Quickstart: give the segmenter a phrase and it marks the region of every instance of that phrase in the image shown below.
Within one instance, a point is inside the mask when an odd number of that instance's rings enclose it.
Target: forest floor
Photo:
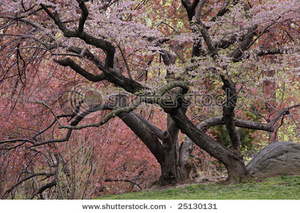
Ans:
[[[224,200],[233,199],[243,200],[264,199],[300,199],[300,176],[279,176],[266,179],[262,181],[254,181],[245,183],[233,184],[227,184],[215,182],[206,182],[195,184],[188,184],[173,186],[164,187],[164,188],[149,189],[138,192],[120,194],[103,197],[99,197],[98,199],[192,199],[196,200],[201,199],[213,200],[218,199],[226,199]]]

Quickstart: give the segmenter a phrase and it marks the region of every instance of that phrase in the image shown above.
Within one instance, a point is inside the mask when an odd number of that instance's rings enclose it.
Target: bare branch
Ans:
[[[57,47],[58,46],[48,43],[46,43],[46,42],[31,35],[19,34],[13,34],[3,33],[1,34],[0,35],[3,36],[19,37],[22,39],[26,38],[31,39],[37,42],[38,43],[43,45],[46,49],[46,50],[50,50]],[[35,48],[37,48],[36,46]]]
[[[0,13],[0,17],[3,18],[5,17],[6,19],[13,20],[17,20],[18,22],[22,22],[33,27],[42,31],[42,32],[46,32],[46,35],[50,37],[52,41],[55,41],[55,39],[53,35],[49,32],[41,25],[40,25],[37,23],[25,18],[25,16],[21,18],[22,17],[17,17],[17,18],[13,16],[2,16]],[[38,11],[42,10],[41,8],[36,11]]]
[[[84,1],[80,0],[77,0],[78,4],[79,2],[79,6],[81,9],[82,13],[79,23],[78,31],[79,33],[83,33],[84,27],[84,25],[87,19],[89,13]]]
[[[14,190],[17,186],[28,180],[37,176],[46,176],[48,178],[54,175],[53,173],[36,173],[34,174],[33,174],[25,178],[24,178],[15,184],[3,194],[2,199],[6,198],[10,192]]]
[[[66,128],[70,130],[79,130],[84,128],[93,127],[99,127],[103,125],[109,121],[111,119],[121,114],[130,112],[137,108],[142,102],[151,103],[155,103],[159,104],[163,102],[161,99],[162,96],[169,91],[174,88],[179,87],[183,89],[185,91],[187,91],[189,87],[185,82],[179,81],[174,81],[170,83],[169,83],[158,90],[156,91],[152,97],[145,97],[144,94],[139,95],[136,99],[130,106],[117,109],[107,114],[100,122],[78,126],[74,125],[69,126],[67,125],[60,125],[59,128]]]
[[[98,82],[104,80],[105,78],[103,73],[99,75],[94,75],[88,72],[77,64],[71,59],[69,58],[67,58],[63,60],[56,60],[54,59],[55,62],[63,66],[68,66],[70,67],[79,74],[86,78],[87,79],[94,82]]]
[[[120,114],[125,113],[131,112],[132,111],[137,107],[140,105],[141,101],[142,100],[138,97],[134,102],[133,104],[127,107],[122,108],[118,109],[115,110],[107,114],[100,122],[96,123],[89,124],[78,126],[74,126],[60,125],[59,128],[65,128],[75,130],[79,130],[84,128],[93,127],[99,127],[103,125],[109,121],[111,119],[115,117]]]
[[[190,8],[192,11],[196,11],[195,10],[200,0],[193,0],[192,5],[191,3]]]
[[[154,133],[155,133],[155,134],[158,138],[162,140],[163,138],[163,136],[164,132],[159,128],[149,121],[144,117],[138,113],[134,112],[133,113],[133,114],[146,124],[149,129]]]
[[[181,1],[183,6],[187,9],[189,9],[191,6],[191,1],[189,0],[183,0]]]
[[[147,88],[132,79],[126,77],[118,73],[118,75],[114,70],[114,68],[108,69],[103,68],[99,66],[97,67],[101,69],[102,69],[103,73],[99,75],[94,75],[90,73],[75,63],[72,59],[68,58],[67,58],[63,60],[54,60],[54,61],[63,66],[69,66],[78,73],[89,80],[94,82],[98,82],[103,80],[107,80],[112,83],[116,84],[116,85],[121,87],[127,91],[134,94],[135,93],[139,93]],[[72,48],[72,51],[76,51],[76,52],[80,49]],[[91,59],[96,61],[96,63],[98,63],[96,58]],[[87,53],[87,57],[91,55]]]
[[[36,193],[32,195],[31,199],[33,199],[36,195],[41,194],[46,190],[55,186],[56,186],[56,179],[55,179],[49,183],[46,184],[39,188]]]
[[[167,92],[174,88],[178,87],[183,89],[184,90],[183,93],[186,93],[189,88],[189,86],[186,82],[182,81],[173,81],[169,83],[164,86],[155,92],[155,96],[159,98],[161,97]]]
[[[206,119],[198,124],[197,123],[197,128],[204,132],[206,132],[210,127],[218,125],[224,125],[223,117],[214,117]]]
[[[35,142],[29,139],[10,139],[12,140],[8,140],[0,141],[0,144],[10,143],[23,142],[28,142],[32,144],[35,144]]]
[[[104,80],[104,79],[121,87],[127,91],[131,93],[138,93],[146,89],[144,86],[130,78],[127,78],[119,73],[116,73],[113,68],[106,69],[103,65],[100,59],[99,59],[86,49],[85,50],[80,48],[75,47],[71,47],[67,50],[81,55],[83,51],[83,56],[92,61],[103,73],[99,75],[94,75],[90,73],[75,63],[72,59],[68,58],[67,58],[63,60],[53,60],[63,66],[69,66],[73,69],[78,73],[89,80],[96,82]]]
[[[226,36],[219,41],[215,43],[215,47],[219,49],[224,49],[235,43],[237,41],[237,37],[234,33],[232,36],[228,37],[226,37]]]
[[[300,104],[299,104],[289,107],[285,108],[279,111],[275,117],[268,123],[263,123],[251,121],[241,120],[243,119],[236,119],[235,117],[234,122],[235,126],[243,128],[253,129],[257,130],[261,130],[265,131],[272,132],[275,130],[275,124],[283,115],[288,114],[291,109],[295,108],[300,107]],[[210,127],[218,125],[224,125],[225,123],[223,117],[212,117],[214,118],[209,118],[203,121],[197,125],[197,128],[204,132],[206,132]]]
[[[121,54],[123,60],[125,64],[129,78],[132,79],[133,79],[131,73],[129,66],[129,65],[125,56],[124,52],[121,47],[119,43],[112,37],[110,35],[110,38],[114,41],[118,48]]]
[[[106,61],[105,66],[112,68],[113,66],[115,50],[111,43],[102,39],[96,38],[84,32],[72,31],[67,28],[64,23],[60,20],[59,15],[55,10],[55,12],[51,12],[48,8],[48,7],[42,4],[41,5],[41,6],[44,10],[55,23],[58,27],[63,33],[65,37],[69,38],[72,37],[76,37],[80,38],[88,44],[92,45],[105,51],[107,55],[106,57]]]
[[[163,149],[162,145],[153,131],[151,131],[149,127],[140,119],[132,112],[128,113],[123,113],[119,115],[119,118],[137,135],[143,142],[148,148],[154,156],[155,156],[159,163],[163,163],[164,162],[164,158]]]
[[[270,124],[274,125],[280,118],[281,116],[285,114],[289,114],[289,111],[294,108],[300,107],[300,104],[298,104],[285,108],[278,112],[278,114],[274,117],[270,123]]]
[[[68,48],[68,51],[78,54],[79,57],[83,57],[94,63],[100,70],[103,70],[105,65],[104,64],[99,58],[92,53],[86,48],[82,49],[84,48],[75,47],[73,46]]]
[[[197,9],[195,15],[197,22],[199,18],[200,21],[200,19],[202,10],[204,6],[207,1],[208,0],[201,0],[198,4]]]
[[[73,130],[69,129],[65,137],[60,139],[54,139],[38,143],[33,144],[31,147],[35,147],[48,144],[55,143],[60,143],[68,141],[70,138],[72,131]]]
[[[235,50],[230,54],[229,53],[229,57],[232,57],[234,62],[237,62],[241,60],[244,53],[244,51],[245,51],[251,47],[260,37],[264,34],[275,24],[277,23],[275,22],[281,18],[280,16],[275,20],[273,20],[271,24],[270,24],[266,27],[265,28],[259,35],[257,35],[255,39],[253,39],[254,37],[257,33],[257,25],[252,26],[244,36],[242,41],[238,48]]]
[[[192,18],[194,19],[193,21],[199,30],[208,48],[209,53],[213,56],[217,55],[217,51],[213,42],[208,32],[207,28],[203,23],[200,18],[201,16],[201,11],[206,1],[207,0],[203,0],[199,3],[195,16]]]
[[[229,11],[228,6],[232,0],[229,0],[225,1],[223,6],[222,7],[217,13],[210,21],[215,21],[217,18],[218,17],[222,16],[227,12]]]
[[[273,55],[282,54],[286,54],[290,53],[299,52],[300,50],[300,48],[294,48],[296,49],[292,48],[294,49],[290,48],[288,49],[280,48],[276,48],[272,49],[268,49],[260,50],[261,51],[257,53],[257,56]]]
[[[182,2],[181,0],[182,4],[186,10],[188,15],[189,20],[190,22],[195,14],[195,10],[200,0],[194,0],[191,4],[191,1],[189,0],[182,0]]]
[[[52,127],[57,121],[56,118],[50,125],[38,133],[31,138],[33,139],[42,134]],[[56,116],[57,119],[65,117],[71,117],[74,115],[72,114],[68,115],[62,115]]]
[[[233,52],[229,54],[229,58],[230,56],[232,58],[234,62],[237,62],[241,60],[242,58],[242,56],[247,49],[251,47],[251,45],[256,41],[254,40],[253,39],[256,34],[257,26],[258,25],[255,25],[251,27],[243,37],[243,39],[238,48],[236,48]]]
[[[275,131],[274,130],[274,126],[269,123],[264,123],[249,121],[238,119],[234,119],[234,122],[235,126],[243,128],[253,129],[257,130],[261,130],[271,132]],[[197,128],[204,132],[206,132],[210,127],[218,125],[224,125],[225,123],[223,117],[212,117],[214,118],[209,118],[203,121],[197,125]]]
[[[74,31],[68,30],[64,23],[60,20],[59,15],[56,11],[53,13],[49,10],[47,6],[43,4],[40,4],[42,8],[55,23],[58,27],[64,34],[65,37],[77,37],[77,33]]]
[[[99,105],[92,108],[91,108],[85,111],[80,114],[71,122],[71,126],[74,127],[78,125],[80,121],[86,117],[88,115],[93,112],[101,110],[111,110],[112,108],[108,105]],[[72,133],[73,129],[71,128],[69,128],[67,133],[65,137],[60,139],[54,139],[38,143],[36,143],[30,147],[34,147],[43,145],[53,143],[60,143],[68,141]]]
[[[57,119],[64,117],[69,117],[73,115],[60,115],[58,116],[54,116],[56,117],[54,121],[47,127],[29,139],[16,139],[6,140],[0,141],[0,144],[4,144],[13,143],[22,142],[21,144],[15,145],[16,146],[6,148],[4,147],[0,148],[3,150],[10,150],[16,148],[25,144],[26,143],[31,143],[33,147],[34,146],[37,146],[41,144],[36,142],[36,137],[42,134],[53,126],[57,121]]]

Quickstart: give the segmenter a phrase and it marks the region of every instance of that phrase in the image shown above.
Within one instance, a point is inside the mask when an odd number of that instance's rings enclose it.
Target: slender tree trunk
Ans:
[[[230,151],[237,157],[233,158],[229,157],[229,159],[224,163],[227,169],[228,173],[228,182],[240,182],[247,179],[250,175],[245,166],[240,148],[241,144],[239,132],[237,131],[234,120],[235,114],[234,112],[238,98],[236,86],[234,82],[227,78],[222,75],[221,74],[221,78],[223,82],[223,87],[222,87],[226,94],[226,101],[223,105],[223,119],[228,133],[230,137],[231,142]]]

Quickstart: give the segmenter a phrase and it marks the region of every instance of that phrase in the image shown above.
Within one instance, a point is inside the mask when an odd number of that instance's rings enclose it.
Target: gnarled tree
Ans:
[[[161,166],[161,184],[171,184],[188,179],[190,170],[188,160],[194,143],[224,164],[228,172],[228,181],[235,182],[246,180],[250,177],[245,165],[241,151],[241,142],[237,127],[268,131],[277,130],[277,121],[288,115],[292,118],[299,115],[291,111],[300,105],[296,102],[289,106],[287,100],[296,97],[297,84],[290,88],[290,93],[282,92],[281,104],[272,105],[272,120],[262,123],[245,120],[243,114],[248,110],[257,115],[261,112],[262,108],[255,108],[255,96],[262,96],[266,80],[275,85],[276,89],[268,92],[273,93],[288,85],[299,73],[299,35],[300,5],[297,0],[288,0],[281,2],[265,1],[261,4],[254,1],[211,1],[207,0],[157,1],[86,1],[82,0],[58,1],[42,1],[20,0],[8,1],[1,5],[1,57],[6,57],[7,63],[1,68],[1,82],[8,81],[16,83],[15,90],[29,86],[31,81],[44,71],[38,69],[37,63],[49,63],[49,58],[62,67],[70,69],[86,81],[101,85],[102,90],[116,87],[121,89],[122,94],[114,95],[106,102],[94,103],[83,110],[77,110],[74,106],[67,123],[60,121],[63,116],[59,116],[54,107],[44,104],[54,116],[59,128],[66,129],[67,133],[65,138],[40,141],[34,140],[29,136],[25,139],[2,140],[0,145],[15,144],[19,146],[29,143],[34,147],[52,143],[68,141],[72,131],[92,127],[100,127],[114,117],[119,117],[141,140],[155,157]],[[224,100],[220,107],[214,107],[217,111],[210,116],[203,116],[198,126],[188,116],[190,109],[197,113],[193,95],[202,95],[210,92],[204,83],[204,79],[209,79],[215,91],[224,94]],[[163,130],[135,111],[144,103],[160,107],[167,115],[167,127]],[[207,129],[216,125],[225,125],[232,144],[227,147],[206,134]],[[79,124],[96,111],[106,111],[105,115],[92,123]],[[178,138],[179,130],[188,137],[181,144]],[[134,96],[134,101],[127,102],[123,94]],[[266,98],[262,98],[259,103],[271,103]],[[88,102],[86,97],[80,101]],[[36,74],[28,74],[34,70]]]

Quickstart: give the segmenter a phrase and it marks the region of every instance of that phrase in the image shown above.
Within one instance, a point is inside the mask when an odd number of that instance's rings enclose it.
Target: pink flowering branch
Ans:
[[[42,4],[41,5],[41,6],[44,10],[55,23],[58,27],[63,33],[65,37],[69,38],[74,37],[80,38],[88,44],[92,45],[105,51],[107,55],[106,57],[106,61],[105,66],[112,68],[113,66],[114,59],[115,49],[111,43],[102,39],[97,38],[92,36],[87,33],[83,32],[83,28],[84,16],[84,14],[81,20],[80,29],[81,31],[75,31],[69,30],[66,26],[61,20],[58,13],[56,11],[52,12],[50,11],[46,5]]]

